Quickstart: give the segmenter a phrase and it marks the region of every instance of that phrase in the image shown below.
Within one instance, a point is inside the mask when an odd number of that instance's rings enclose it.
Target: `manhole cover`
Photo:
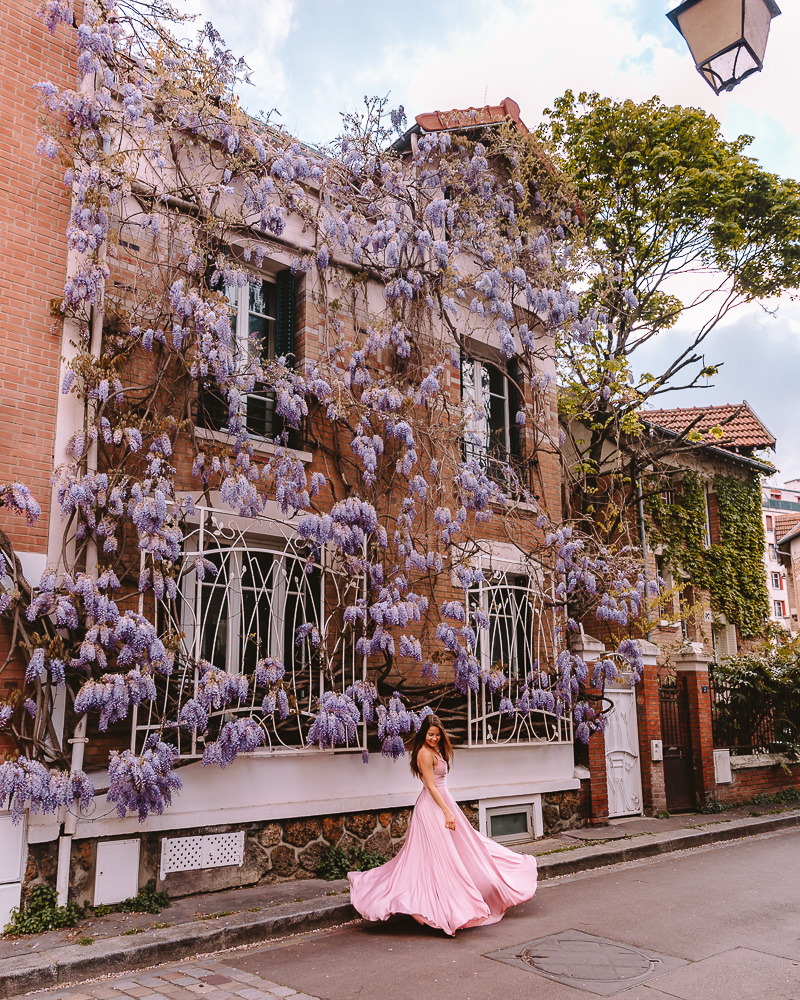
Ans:
[[[586,941],[556,938],[542,944],[524,949],[518,957],[538,971],[554,977],[615,983],[631,980],[636,980],[653,970],[654,964],[646,954],[634,948],[609,941],[596,940]]]
[[[568,930],[563,932],[486,955],[487,957],[577,988],[600,995],[610,996],[687,964],[682,960],[575,930]]]

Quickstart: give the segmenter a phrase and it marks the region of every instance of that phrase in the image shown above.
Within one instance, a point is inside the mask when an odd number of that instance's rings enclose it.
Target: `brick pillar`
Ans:
[[[705,805],[715,794],[715,778],[713,756],[713,742],[711,722],[711,705],[709,691],[708,666],[711,658],[699,643],[693,643],[673,658],[676,672],[681,675],[685,682],[688,696],[689,719],[692,743],[693,765],[696,798],[699,805]]]
[[[663,761],[652,761],[651,756],[651,740],[662,740],[659,695],[657,658],[659,651],[658,646],[645,640],[638,640],[644,659],[644,668],[641,681],[636,685],[637,716],[639,739],[643,802],[645,814],[650,815],[666,810],[666,797],[664,779]]]
[[[605,825],[608,820],[608,792],[605,750],[605,741],[603,733],[592,733],[588,749],[590,774],[588,792],[589,815],[588,819],[589,825]],[[572,636],[570,643],[571,651],[582,658],[589,665],[604,656],[606,651],[604,643],[584,633]]]

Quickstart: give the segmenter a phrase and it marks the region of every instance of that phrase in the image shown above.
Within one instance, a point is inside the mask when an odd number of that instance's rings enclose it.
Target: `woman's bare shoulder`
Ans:
[[[419,762],[417,763],[434,766],[438,758],[435,752],[427,746],[424,746],[419,749],[417,760]]]

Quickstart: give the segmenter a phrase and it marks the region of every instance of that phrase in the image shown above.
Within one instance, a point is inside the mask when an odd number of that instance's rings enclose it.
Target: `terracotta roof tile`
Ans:
[[[717,426],[721,426],[722,438],[707,437],[706,444],[726,449],[775,448],[775,438],[746,402],[738,404],[727,404],[715,406],[665,409],[642,411],[642,418],[653,425],[678,433],[691,428],[703,434]]]
[[[775,538],[777,542],[790,535],[794,535],[796,531],[800,530],[800,516],[796,513],[787,513],[775,515]]]
[[[529,130],[521,120],[519,106],[513,99],[506,97],[499,106],[486,105],[480,108],[454,109],[447,111],[436,111],[417,115],[415,120],[419,126],[427,132],[454,129],[487,124],[497,124],[510,118],[523,134],[529,134]]]

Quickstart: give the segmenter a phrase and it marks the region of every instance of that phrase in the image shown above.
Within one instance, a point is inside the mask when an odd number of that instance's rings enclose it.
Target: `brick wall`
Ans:
[[[0,371],[0,425],[3,429],[3,445],[0,451],[0,481],[21,480],[29,486],[44,512],[37,525],[29,528],[22,519],[3,516],[0,524],[20,551],[46,551],[61,334],[61,324],[50,317],[50,300],[61,299],[66,271],[65,231],[69,213],[69,194],[61,182],[65,167],[36,155],[38,110],[35,84],[46,77],[67,86],[74,86],[73,54],[63,30],[51,37],[35,14],[39,0],[0,0],[0,85],[3,95],[3,112],[0,116],[0,147],[3,151],[4,169],[0,174],[0,217],[3,221],[4,280],[0,285],[0,350],[3,361]]]
[[[800,764],[787,765],[787,770],[777,764],[751,767],[736,767],[734,758],[732,770],[732,782],[728,784],[717,784],[713,786],[713,797],[722,803],[731,804],[747,802],[758,794],[772,795],[790,789],[800,790]]]

